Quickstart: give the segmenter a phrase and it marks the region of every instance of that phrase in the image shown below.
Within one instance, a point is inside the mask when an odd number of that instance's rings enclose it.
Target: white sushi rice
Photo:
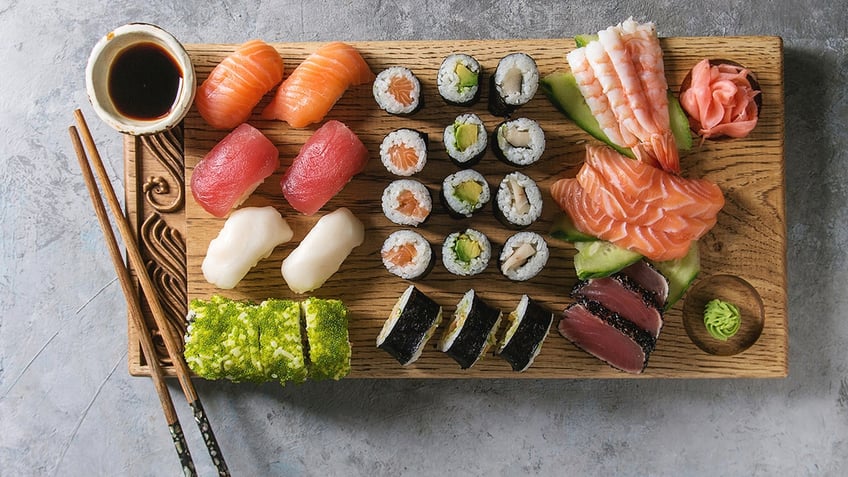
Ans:
[[[544,239],[536,232],[519,232],[509,238],[506,242],[500,255],[499,261],[501,271],[508,279],[516,281],[524,281],[535,277],[546,265],[549,255],[548,247]]]
[[[411,176],[421,171],[426,164],[427,158],[427,146],[425,137],[421,132],[411,129],[402,128],[391,132],[383,139],[380,148],[380,154],[381,160],[386,169],[393,174],[400,176]],[[418,159],[417,163],[412,167],[408,169],[403,169],[394,164],[391,160],[390,150],[394,146],[403,146],[408,147],[414,150]]]
[[[477,115],[472,113],[458,115],[453,123],[445,128],[443,138],[444,144],[447,152],[450,157],[460,164],[468,162],[478,158],[484,151],[487,145],[487,135],[483,121]],[[464,149],[460,150],[456,141],[456,130],[463,124],[473,124],[477,126],[477,137],[475,142]]]
[[[443,99],[453,104],[467,104],[473,101],[478,93],[480,85],[480,78],[481,68],[479,62],[471,56],[466,54],[451,54],[441,64],[437,77],[438,90]],[[469,70],[477,75],[477,86],[461,87],[460,84],[461,79],[456,71],[457,64],[462,64]]]
[[[450,349],[453,345],[455,340],[462,330],[466,321],[474,300],[475,294],[474,288],[466,292],[458,303],[452,320],[441,339],[439,345],[439,349],[444,352]]]
[[[544,152],[546,144],[544,132],[537,122],[528,118],[519,118],[502,123],[496,130],[497,147],[507,162],[517,166],[526,166],[537,162]],[[528,139],[526,145],[522,143],[516,144],[511,143],[509,139],[516,136]]]
[[[432,200],[428,189],[420,182],[410,179],[399,179],[389,184],[384,190],[382,197],[382,205],[383,211],[387,218],[393,222],[400,225],[418,226],[424,221],[432,210]],[[410,191],[420,206],[427,210],[427,216],[421,219],[411,216],[409,216],[398,210],[401,206],[399,199],[400,194],[406,190]]]
[[[442,251],[442,261],[446,269],[452,274],[462,276],[469,276],[478,274],[485,270],[491,257],[491,245],[487,237],[482,233],[476,230],[468,228],[463,232],[455,232],[449,235],[444,241]],[[455,250],[456,242],[463,234],[466,235],[479,244],[481,251],[480,255],[467,262],[459,259]]]
[[[385,241],[381,249],[381,254],[385,268],[391,273],[401,278],[411,280],[417,278],[423,274],[428,268],[432,259],[432,250],[428,241],[421,235],[411,230],[401,230],[391,233]],[[403,266],[399,266],[386,259],[386,254],[394,248],[403,246],[406,244],[412,244],[415,250],[415,256],[414,260]]]
[[[497,208],[508,222],[517,227],[526,227],[536,221],[541,215],[543,202],[542,195],[535,181],[523,173],[515,171],[509,174],[502,180],[498,189],[496,199]]]
[[[407,68],[399,66],[394,66],[386,69],[378,74],[373,84],[372,91],[375,99],[379,106],[390,114],[410,114],[418,109],[419,104],[421,100],[421,87],[420,82],[416,76]],[[411,95],[412,101],[408,106],[400,102],[389,92],[389,88],[391,81],[395,76],[403,76],[411,80],[414,86]]]
[[[531,100],[538,89],[539,79],[539,72],[536,64],[532,57],[524,53],[513,53],[501,59],[495,72],[494,79],[495,86],[497,90],[497,95],[501,97],[506,104],[516,106],[525,104]],[[505,87],[513,82],[515,74],[521,74],[520,89],[514,90]]]
[[[446,177],[443,181],[442,194],[447,206],[457,214],[467,217],[471,217],[473,213],[483,207],[490,199],[491,192],[488,184],[483,175],[472,169],[466,169],[457,172]],[[469,181],[473,181],[479,183],[482,189],[479,199],[476,203],[471,203],[461,199],[456,194],[456,188],[463,183]]]

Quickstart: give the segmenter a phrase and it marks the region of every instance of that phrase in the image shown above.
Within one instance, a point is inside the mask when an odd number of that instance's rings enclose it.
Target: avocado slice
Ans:
[[[482,195],[483,186],[474,180],[467,180],[457,185],[454,189],[454,196],[464,202],[475,205],[479,202],[481,193]]]
[[[459,78],[459,85],[459,89],[473,87],[478,85],[478,75],[462,63],[457,63],[455,67],[455,71]]]
[[[478,126],[473,123],[463,123],[454,126],[454,133],[456,142],[456,146],[459,151],[463,151],[469,147],[477,141],[478,131]]]
[[[475,240],[466,234],[461,234],[456,241],[453,248],[456,255],[459,260],[465,262],[470,262],[481,255],[482,251],[480,244]]]
[[[603,131],[583,98],[573,74],[566,72],[555,72],[543,78],[541,82],[542,87],[549,100],[564,114],[581,128],[597,139],[609,145],[622,154],[635,159],[635,154],[628,148],[624,148],[613,143]],[[668,95],[670,124],[678,149],[689,150],[692,146],[692,138],[689,128],[688,118],[674,95],[670,91]]]

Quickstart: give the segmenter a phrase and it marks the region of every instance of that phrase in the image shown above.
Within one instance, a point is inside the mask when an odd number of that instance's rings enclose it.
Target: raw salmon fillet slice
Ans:
[[[283,59],[274,48],[260,40],[252,40],[243,44],[216,66],[197,90],[195,103],[201,116],[212,127],[218,129],[231,129],[246,121],[263,96],[282,80],[284,72]]]
[[[277,119],[285,121],[294,128],[303,128],[313,123],[320,122],[349,87],[374,81],[375,76],[356,48],[341,42],[334,42],[323,46],[306,58],[279,87],[271,103],[262,111],[263,119]]]

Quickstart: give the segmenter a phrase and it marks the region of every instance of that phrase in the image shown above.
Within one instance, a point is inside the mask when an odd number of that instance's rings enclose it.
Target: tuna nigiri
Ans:
[[[321,121],[338,100],[350,86],[368,83],[374,80],[375,76],[366,62],[355,48],[342,42],[334,42],[321,47],[296,68],[278,89],[272,101],[262,112],[262,117],[266,119],[278,119],[288,122],[291,127],[303,128],[310,124]]]
[[[242,45],[216,66],[198,89],[195,101],[199,113],[210,126],[219,129],[230,129],[246,121],[263,96],[282,80],[284,69],[283,59],[273,47],[259,40],[252,40]]]
[[[310,215],[315,213],[344,187],[353,177],[364,169],[368,158],[368,151],[356,134],[339,121],[330,120],[316,131],[304,145],[282,178],[281,183],[282,192],[291,206],[303,214]]]
[[[260,131],[244,122],[218,143],[195,167],[191,175],[191,191],[195,201],[211,214],[217,217],[223,217],[242,202],[269,176],[279,167],[279,153],[275,145]]]

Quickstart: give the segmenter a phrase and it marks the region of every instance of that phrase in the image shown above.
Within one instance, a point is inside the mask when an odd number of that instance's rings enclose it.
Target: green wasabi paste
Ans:
[[[741,315],[738,307],[731,303],[718,299],[713,299],[706,304],[704,314],[704,324],[707,330],[712,337],[718,340],[725,341],[737,333],[741,324]]]

